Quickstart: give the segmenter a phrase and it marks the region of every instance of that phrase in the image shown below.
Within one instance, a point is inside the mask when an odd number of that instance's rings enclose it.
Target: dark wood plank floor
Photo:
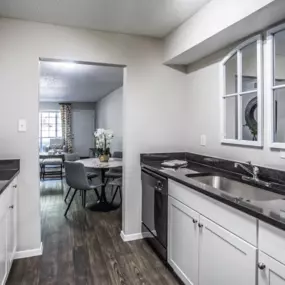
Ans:
[[[64,182],[56,180],[41,182],[41,206],[42,228],[42,238],[44,249],[42,256],[18,260],[14,261],[7,285],[77,285],[86,284],[90,285],[129,284],[137,284],[174,285],[178,284],[173,276],[143,240],[124,243],[121,239],[119,234],[121,229],[121,210],[108,213],[91,212],[82,208],[79,194],[71,208],[67,219],[63,216],[66,205],[63,200],[67,188]],[[90,191],[86,201],[95,201],[95,195]]]

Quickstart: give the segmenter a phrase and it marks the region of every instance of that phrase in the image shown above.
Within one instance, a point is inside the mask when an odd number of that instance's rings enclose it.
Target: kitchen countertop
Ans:
[[[142,160],[141,166],[184,185],[187,186],[196,191],[237,209],[250,215],[255,217],[280,229],[285,230],[285,186],[281,185],[271,188],[262,187],[251,183],[246,183],[250,185],[283,195],[284,195],[284,199],[265,201],[251,201],[249,200],[245,201],[239,200],[226,194],[225,192],[186,176],[190,171],[188,170],[194,170],[202,174],[208,173],[212,175],[218,175],[245,183],[241,179],[242,174],[238,173],[235,173],[195,162],[188,161],[188,166],[184,169],[180,169],[175,171],[161,167],[161,161],[146,161]],[[199,176],[199,174],[193,174],[193,176]]]
[[[0,160],[0,195],[4,192],[7,187],[19,173],[20,169],[20,161],[17,159],[12,159],[10,160]]]

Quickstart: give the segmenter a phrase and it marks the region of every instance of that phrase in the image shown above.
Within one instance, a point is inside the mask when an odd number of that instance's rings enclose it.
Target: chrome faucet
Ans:
[[[235,168],[240,167],[244,170],[251,175],[252,175],[253,180],[259,180],[258,176],[259,172],[259,168],[257,166],[251,165],[253,164],[249,161],[246,163],[253,169],[251,170],[247,167],[242,164],[237,162],[234,164]]]
[[[240,163],[236,162],[234,165],[235,168],[240,167],[244,170],[251,175],[252,175],[252,177],[242,176],[242,179],[246,181],[249,181],[254,182],[257,184],[262,185],[268,187],[272,186],[271,185],[271,183],[260,180],[258,176],[259,172],[260,172],[258,167],[253,165],[249,160],[247,163],[250,166],[248,167]]]

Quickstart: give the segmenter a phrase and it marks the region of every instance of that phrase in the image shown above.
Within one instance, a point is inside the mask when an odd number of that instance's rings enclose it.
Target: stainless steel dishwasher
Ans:
[[[142,233],[144,238],[160,256],[162,259],[167,260],[167,223],[168,201],[168,182],[166,178],[147,169],[143,168],[142,169],[141,177],[142,181]]]

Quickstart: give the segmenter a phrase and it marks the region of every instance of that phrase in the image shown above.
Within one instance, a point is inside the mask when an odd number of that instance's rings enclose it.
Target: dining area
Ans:
[[[77,153],[66,153],[64,156],[64,160],[65,178],[68,189],[64,199],[64,201],[67,205],[64,215],[66,217],[73,202],[76,195],[79,194],[81,199],[82,208],[95,212],[109,212],[118,209],[121,205],[122,201],[123,171],[123,155],[122,151],[114,151],[112,154],[110,150],[112,140],[114,136],[112,130],[97,129],[94,134],[95,139],[96,155],[95,157],[81,159]],[[96,200],[86,203],[86,195],[91,191],[95,193]],[[120,202],[114,202],[118,200]]]
[[[80,195],[83,209],[87,209],[94,212],[109,212],[117,209],[121,206],[122,200],[122,185],[123,167],[122,152],[114,152],[108,160],[109,161],[101,161],[99,157],[91,158],[81,159],[75,154],[66,154],[64,163],[66,183],[68,187],[68,190],[65,196],[64,201],[67,205],[64,216],[68,215],[69,210],[76,195]],[[89,191],[94,191],[97,200],[87,204],[86,201],[86,196]],[[119,200],[119,202],[115,202],[115,200]]]

